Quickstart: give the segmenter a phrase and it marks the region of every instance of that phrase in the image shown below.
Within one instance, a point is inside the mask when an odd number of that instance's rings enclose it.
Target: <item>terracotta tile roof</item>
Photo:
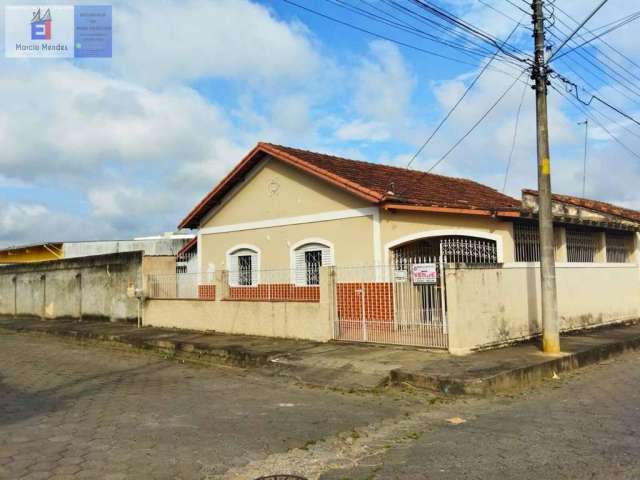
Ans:
[[[576,197],[557,194],[552,195],[553,200],[560,202],[606,214],[616,216],[630,220],[640,222],[640,211],[625,208],[608,203],[600,201]],[[537,196],[538,192],[536,190],[524,189],[522,194],[529,194]]]
[[[260,142],[187,216],[180,224],[180,228],[197,228],[200,221],[213,206],[265,155],[269,155],[334,184],[375,204],[388,204],[488,212],[493,211],[519,211],[521,202],[494,189],[470,180],[425,173],[420,171],[349,159],[283,146]]]
[[[287,153],[375,192],[389,201],[405,203],[416,205],[471,209],[507,210],[520,209],[520,201],[505,195],[492,188],[467,179],[450,177],[403,168],[349,159],[283,146],[268,144],[273,148]]]

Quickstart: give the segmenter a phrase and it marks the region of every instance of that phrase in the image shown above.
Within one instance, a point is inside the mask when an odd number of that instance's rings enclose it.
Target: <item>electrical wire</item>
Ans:
[[[446,159],[468,136],[474,131],[476,127],[482,123],[486,118],[502,100],[511,90],[520,78],[525,72],[524,70],[520,76],[520,77],[512,82],[509,86],[491,106],[465,133],[447,152],[426,171],[426,173],[430,173],[432,171]]]
[[[495,53],[468,86],[462,95],[450,109],[431,134],[411,158],[406,167],[409,168],[416,158],[421,154],[424,149],[430,142],[455,111],[485,72],[491,63],[495,58]],[[520,25],[520,21],[516,25],[503,42],[507,42],[516,31]],[[497,55],[499,50],[495,50]]]
[[[587,116],[597,124],[601,128],[617,143],[624,149],[637,158],[640,159],[640,154],[637,153],[625,144],[608,129],[580,103],[573,100],[573,97],[567,94],[560,89],[556,87],[552,82],[550,86],[563,97],[569,100],[572,105],[580,110],[583,114]]]
[[[457,63],[477,67],[478,63],[473,63],[416,46],[366,29],[349,23],[310,8],[297,3],[291,0],[281,0],[286,3],[331,21],[367,34],[383,40],[385,40],[410,49],[433,56],[451,61]],[[508,76],[515,78],[512,74],[496,68],[492,67],[493,70]]]
[[[512,160],[516,145],[521,111],[527,89],[527,85],[523,89],[520,100],[520,102],[517,109],[515,122],[511,148],[509,155],[508,160],[506,167],[505,174],[502,191],[503,195],[505,193]]]

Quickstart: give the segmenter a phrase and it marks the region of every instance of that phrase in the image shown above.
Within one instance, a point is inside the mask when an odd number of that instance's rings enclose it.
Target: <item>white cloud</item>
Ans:
[[[357,113],[364,118],[390,123],[405,120],[408,112],[408,108],[416,81],[398,48],[394,45],[385,41],[375,41],[370,43],[370,53],[372,58],[364,60],[355,74],[355,88],[354,105]]]
[[[115,43],[114,66],[121,75],[154,84],[212,76],[238,79],[251,82],[299,80],[305,79],[317,68],[319,60],[308,33],[302,24],[277,20],[265,6],[245,0],[156,0],[152,2],[122,2],[114,16]]]
[[[359,120],[358,120],[344,124],[337,129],[336,133],[337,139],[348,141],[368,141],[379,142],[387,140],[390,138],[390,133],[388,128],[384,123],[373,121],[366,122]]]

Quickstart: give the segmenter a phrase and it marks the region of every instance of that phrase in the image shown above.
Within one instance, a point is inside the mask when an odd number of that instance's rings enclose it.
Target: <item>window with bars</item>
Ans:
[[[317,242],[313,242],[302,245],[293,251],[293,258],[295,281],[295,285],[320,285],[320,267],[325,266],[333,265],[333,250],[328,244],[324,244]]]
[[[306,283],[308,285],[319,285],[320,281],[320,268],[322,265],[322,250],[311,250],[305,252]]]
[[[251,255],[240,255],[237,257],[238,265],[238,285],[243,286],[250,286],[253,284],[252,257]]]
[[[625,263],[630,261],[632,249],[633,249],[633,237],[631,234],[608,232],[606,234],[606,254],[608,263]]]
[[[597,251],[597,244],[595,234],[595,232],[586,229],[570,228],[566,228],[566,240],[567,258],[568,262],[573,262],[590,263],[594,262]]]
[[[259,255],[258,251],[248,248],[240,248],[228,254],[227,258],[229,273],[229,284],[232,286],[254,286],[258,284]]]
[[[514,223],[515,262],[536,262],[540,261],[540,253],[539,232],[538,225],[534,223]]]

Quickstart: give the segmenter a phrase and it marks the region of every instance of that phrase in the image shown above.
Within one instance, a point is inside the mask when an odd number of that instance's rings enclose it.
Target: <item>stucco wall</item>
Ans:
[[[451,214],[407,212],[392,212],[381,210],[380,218],[381,226],[382,245],[386,257],[387,246],[391,243],[408,236],[423,232],[442,230],[455,234],[456,230],[472,230],[497,235],[502,239],[504,262],[514,262],[513,227],[511,222],[482,216]]]
[[[319,303],[285,302],[221,301],[220,302],[200,300],[150,300],[145,303],[144,314],[144,325],[219,332],[225,333],[314,340],[319,341],[328,341],[332,334],[332,326],[326,305]]]
[[[202,234],[202,267],[204,271],[209,271],[209,264],[213,264],[217,270],[226,268],[226,252],[235,246],[242,244],[251,244],[259,248],[261,252],[261,269],[290,269],[290,256],[291,246],[305,239],[318,237],[333,243],[335,260],[337,265],[360,265],[373,263],[373,237],[372,216],[353,218],[258,229],[246,231],[206,234]]]
[[[234,192],[226,196],[224,204],[210,213],[216,213],[203,223],[201,227],[210,227],[289,217],[371,206],[367,202],[295,168],[276,160],[267,160],[252,172],[251,176]]]
[[[142,252],[123,253],[0,267],[0,315],[37,316],[45,318],[69,317],[74,318],[100,318],[114,320],[134,320],[137,315],[137,299],[128,297],[127,290],[129,286],[141,287]]]
[[[449,269],[446,274],[446,281],[450,351],[454,353],[465,353],[478,348],[484,348],[530,337],[540,333],[540,274],[538,265],[513,265],[505,268],[485,269]],[[556,268],[560,325],[563,331],[614,323],[640,317],[640,271],[637,265],[607,264],[558,264]]]

